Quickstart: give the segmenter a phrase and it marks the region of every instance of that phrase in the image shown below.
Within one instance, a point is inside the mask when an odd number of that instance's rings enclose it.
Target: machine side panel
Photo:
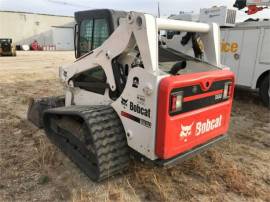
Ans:
[[[149,159],[153,160],[157,159],[155,152],[156,128],[157,106],[157,97],[158,81],[159,77],[149,73],[141,68],[135,68],[130,71],[126,85],[126,86],[122,94],[112,105],[118,114],[123,124],[127,137],[127,141],[129,146],[136,151],[142,154]]]

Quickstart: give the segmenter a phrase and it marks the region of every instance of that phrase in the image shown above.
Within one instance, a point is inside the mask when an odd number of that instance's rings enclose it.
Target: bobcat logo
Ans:
[[[184,127],[181,123],[181,129],[180,136],[181,138],[185,138],[191,135],[191,131],[193,124],[194,126],[194,121],[191,125],[185,126]]]
[[[127,107],[128,99],[126,99],[122,98],[121,100],[121,104],[125,107],[123,108]]]

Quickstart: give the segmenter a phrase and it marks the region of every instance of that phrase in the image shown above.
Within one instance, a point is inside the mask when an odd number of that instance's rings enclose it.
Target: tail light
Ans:
[[[226,82],[224,86],[223,99],[227,99],[231,97],[232,93],[232,82]]]
[[[172,112],[177,112],[182,110],[183,96],[183,92],[181,91],[177,92],[175,92],[171,94],[171,103],[170,107],[171,105],[170,110]]]

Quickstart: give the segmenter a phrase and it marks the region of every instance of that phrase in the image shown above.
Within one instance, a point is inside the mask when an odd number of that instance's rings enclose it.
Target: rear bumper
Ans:
[[[163,160],[160,159],[155,161],[156,164],[160,166],[165,166],[174,164],[179,163],[184,160],[192,157],[204,151],[210,147],[211,147],[217,143],[221,142],[227,139],[228,137],[228,135],[226,134],[222,135],[221,135],[213,139],[212,139],[204,144],[198,146],[186,152],[182,153],[181,154],[169,159]]]

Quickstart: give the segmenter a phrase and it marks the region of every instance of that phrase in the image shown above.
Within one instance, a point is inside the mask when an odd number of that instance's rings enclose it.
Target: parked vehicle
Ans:
[[[16,56],[16,47],[13,43],[12,45],[12,39],[8,38],[0,38],[0,56]]]

